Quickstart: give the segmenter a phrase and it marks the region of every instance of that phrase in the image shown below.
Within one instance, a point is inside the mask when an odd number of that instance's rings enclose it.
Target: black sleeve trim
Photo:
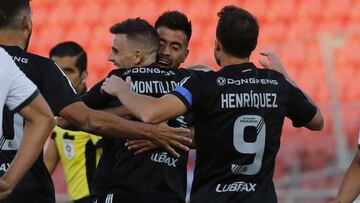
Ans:
[[[40,92],[39,91],[37,88],[31,95],[20,104],[10,112],[15,113],[20,111],[20,110],[26,106],[38,96]]]

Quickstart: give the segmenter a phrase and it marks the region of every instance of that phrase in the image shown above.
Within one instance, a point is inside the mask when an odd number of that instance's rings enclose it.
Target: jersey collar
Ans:
[[[243,69],[241,70],[246,69],[250,69],[248,68],[253,69],[257,67],[251,62],[246,62],[244,63],[238,64],[234,64],[226,66],[222,68],[223,70],[232,68]]]

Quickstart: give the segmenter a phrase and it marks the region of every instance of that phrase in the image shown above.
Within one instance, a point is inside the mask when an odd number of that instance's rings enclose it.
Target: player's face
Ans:
[[[164,26],[162,26],[157,29],[160,39],[160,47],[158,56],[157,61],[159,65],[163,67],[177,68],[181,65],[180,64],[184,62],[189,52],[188,47],[188,42],[186,34],[182,31],[178,30],[172,30]]]
[[[108,57],[108,60],[112,62],[113,64],[119,68],[130,68],[134,66],[135,66],[136,61],[135,52],[131,46],[129,46],[129,42],[126,38],[126,34],[115,34],[113,38],[112,45],[112,50]]]
[[[65,56],[63,57],[55,56],[51,58],[61,69],[68,78],[75,89],[84,81],[84,78],[81,77],[81,73],[79,69],[76,67],[76,63],[77,57],[75,56]]]

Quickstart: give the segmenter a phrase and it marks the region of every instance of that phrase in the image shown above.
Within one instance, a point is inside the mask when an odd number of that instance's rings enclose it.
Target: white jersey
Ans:
[[[8,53],[2,48],[0,48],[0,84],[1,82],[0,91],[0,126],[2,126],[3,112],[3,108],[5,104],[11,111],[16,112],[18,111],[32,100],[38,93],[37,88],[25,75],[17,66]],[[3,135],[2,128],[0,128],[0,139]]]

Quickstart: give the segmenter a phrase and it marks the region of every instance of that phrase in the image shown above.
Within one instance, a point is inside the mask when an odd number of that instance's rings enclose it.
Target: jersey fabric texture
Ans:
[[[73,131],[65,130],[59,127],[55,127],[52,133],[51,138],[55,141],[56,145],[64,170],[65,178],[69,196],[72,201],[77,200],[90,196],[90,186],[91,186],[94,174],[100,155],[97,150],[96,145],[100,137],[90,134],[86,132],[78,131]]]
[[[283,122],[285,117],[290,118],[296,128],[302,126],[311,121],[316,112],[316,107],[311,104],[300,90],[288,82],[282,74],[272,70],[258,69],[251,63],[243,63],[243,64],[227,66],[217,72],[207,72],[195,71],[181,82],[182,86],[177,87],[172,93],[176,96],[186,105],[188,109],[193,111],[196,119],[195,129],[196,161],[191,196],[191,203],[205,202],[210,203],[224,203],[239,202],[260,203],[264,202],[271,203],[278,202],[272,179],[274,171],[275,160],[280,144],[280,139]]]
[[[71,86],[70,82],[54,62],[49,59],[33,54],[27,52],[16,46],[7,46],[1,45],[9,54],[21,70],[38,88],[40,92],[49,105],[54,115],[58,115],[63,108],[71,104],[80,100]],[[51,178],[45,165],[41,154],[35,163],[14,189],[11,195],[4,200],[0,201],[6,203],[16,203],[20,202],[35,203],[55,203],[55,196],[54,187]],[[4,109],[3,124],[4,136],[6,140],[12,140],[17,143],[9,146],[0,150],[0,158],[2,166],[6,166],[5,170],[6,170],[16,154],[23,132],[24,119],[19,114],[15,114],[7,108]],[[3,169],[0,174],[2,176],[4,171]]]
[[[134,152],[130,151],[124,146],[126,139],[113,140],[115,147],[115,161],[111,189],[111,193],[116,197],[121,197],[121,201],[117,201],[116,198],[111,201],[116,202],[124,202],[130,203],[135,202],[165,202],[172,203],[185,202],[186,188],[186,168],[188,153],[180,150],[178,151],[182,156],[178,159],[173,157],[165,151],[160,149],[151,151],[141,155],[134,155]],[[185,70],[160,68],[158,65],[153,64],[148,66],[139,68],[132,68],[125,71],[120,69],[112,71],[109,75],[116,75],[124,79],[130,75],[132,80],[131,86],[132,90],[138,93],[155,97],[159,97],[172,91],[183,76],[190,74]],[[100,92],[101,82],[88,92],[88,99],[99,104],[106,103],[109,98]],[[170,123],[175,127],[183,126],[188,128],[188,124],[187,116],[183,116]]]

